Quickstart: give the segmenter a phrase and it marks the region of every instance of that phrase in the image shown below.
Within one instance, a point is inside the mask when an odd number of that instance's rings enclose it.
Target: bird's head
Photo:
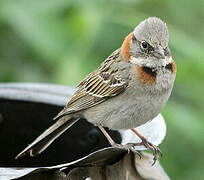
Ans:
[[[170,63],[172,62],[171,53],[169,47],[168,48],[169,36],[167,26],[162,20],[156,17],[151,17],[147,19],[146,19],[140,23],[136,27],[133,32],[128,35],[125,39],[122,45],[121,50],[124,59],[130,62],[131,63],[151,68],[155,68],[161,66],[165,66]]]

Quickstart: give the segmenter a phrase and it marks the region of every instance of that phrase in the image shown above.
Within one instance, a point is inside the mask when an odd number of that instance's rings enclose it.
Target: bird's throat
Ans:
[[[144,66],[142,68],[143,72],[149,75],[150,76],[155,78],[157,75],[157,70],[154,68],[152,68]]]

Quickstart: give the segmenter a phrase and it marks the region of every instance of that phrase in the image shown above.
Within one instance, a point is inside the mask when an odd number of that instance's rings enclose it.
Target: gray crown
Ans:
[[[168,32],[167,25],[160,19],[156,17],[151,17],[147,19],[146,19],[139,24],[135,29],[134,31],[134,35],[136,38],[137,39],[141,41],[143,40],[147,42],[154,47],[158,45],[159,44],[164,47],[164,48],[168,46],[169,35]]]

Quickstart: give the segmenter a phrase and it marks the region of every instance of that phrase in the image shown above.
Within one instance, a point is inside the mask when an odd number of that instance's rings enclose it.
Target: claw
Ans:
[[[128,143],[127,145],[132,147],[139,146],[143,145],[144,146],[148,149],[152,151],[154,158],[153,156],[153,161],[152,166],[154,165],[159,157],[160,156],[162,156],[162,153],[160,149],[156,146],[149,142],[144,138],[142,138],[142,142],[140,143]],[[140,155],[138,154],[141,158],[141,152]]]
[[[115,143],[111,145],[114,147],[125,149],[128,151],[129,154],[131,150],[132,151],[136,153],[140,158],[141,160],[142,156],[142,153],[139,151],[134,149],[135,146],[139,146],[143,145],[144,146],[148,149],[152,151],[153,155],[153,160],[152,167],[155,164],[159,157],[160,156],[162,156],[162,153],[160,149],[156,146],[149,142],[144,138],[142,138],[142,142],[140,143],[129,143],[125,145]]]
[[[153,157],[153,162],[152,167],[154,165],[159,157],[160,156],[162,156],[161,150],[156,146],[149,142],[144,138],[142,138],[141,146],[142,145],[143,145],[148,149],[152,151],[154,158]]]
[[[141,159],[143,155],[140,151],[136,150],[133,151],[139,156],[140,160]]]
[[[129,143],[124,145],[115,143],[111,145],[114,147],[119,148],[121,148],[127,150],[129,154],[131,151],[132,151],[138,155],[141,160],[142,156],[142,153],[139,151],[134,149],[135,144]]]

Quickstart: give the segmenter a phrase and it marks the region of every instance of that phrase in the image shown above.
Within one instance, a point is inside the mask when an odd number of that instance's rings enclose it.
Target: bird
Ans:
[[[74,93],[63,109],[54,117],[55,123],[46,130],[21,152],[16,156],[16,160],[28,153],[30,156],[34,156],[42,152],[57,138],[74,124],[82,118],[86,119],[91,123],[98,127],[112,146],[122,148],[129,148],[142,145],[153,152],[155,162],[161,153],[160,148],[150,142],[135,128],[150,121],[158,115],[168,100],[172,91],[176,75],[176,64],[172,57],[169,45],[169,33],[166,23],[157,17],[150,17],[140,22],[126,37],[119,48],[117,49],[106,59],[102,63],[96,70],[92,72],[79,83]],[[130,129],[136,135],[141,139],[141,143],[132,143],[124,145],[116,143],[106,131],[104,127],[114,130]]]

